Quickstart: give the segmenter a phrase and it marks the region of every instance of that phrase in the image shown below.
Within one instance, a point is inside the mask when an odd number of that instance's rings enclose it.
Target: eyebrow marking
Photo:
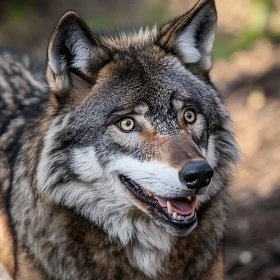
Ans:
[[[200,102],[198,97],[194,96],[185,96],[189,93],[183,92],[176,92],[171,102],[175,109],[181,109],[184,107],[193,107],[199,111],[203,111],[201,108],[201,102]]]
[[[129,108],[125,108],[124,106],[120,106],[115,108],[110,111],[106,117],[106,123],[108,124],[114,120],[115,119],[122,116],[129,115],[143,115],[147,112],[149,108],[147,104],[143,102],[140,102],[140,103],[136,105]]]
[[[146,112],[147,114],[147,112],[149,108],[147,104],[143,102],[140,104],[136,105],[134,109],[136,113],[144,115]]]
[[[175,109],[178,111],[184,106],[184,101],[180,99],[174,98],[173,100],[172,98],[172,103]]]

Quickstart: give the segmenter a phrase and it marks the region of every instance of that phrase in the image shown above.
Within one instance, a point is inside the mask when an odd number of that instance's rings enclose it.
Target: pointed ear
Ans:
[[[161,45],[180,57],[184,63],[196,63],[206,72],[210,70],[212,65],[211,60],[211,56],[215,35],[217,19],[217,14],[214,0],[200,0],[194,8],[185,14],[169,22],[160,29],[160,37],[159,41]]]
[[[104,48],[100,43],[96,34],[95,36],[79,15],[73,12],[68,12],[61,18],[54,31],[50,39],[48,50],[48,60],[47,77],[50,89],[57,93],[61,91],[66,92],[76,89],[80,90],[91,87],[94,82],[97,71],[108,58],[108,56]]]

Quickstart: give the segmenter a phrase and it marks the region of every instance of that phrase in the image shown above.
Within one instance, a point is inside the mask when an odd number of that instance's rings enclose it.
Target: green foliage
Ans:
[[[7,9],[6,7],[5,15],[7,19],[7,21],[18,21],[22,20],[27,16],[33,12],[36,0],[24,0],[26,1],[18,0],[10,0],[8,1],[7,2]]]
[[[94,18],[88,19],[86,21],[89,26],[92,30],[104,30],[110,28],[112,28],[115,24],[119,22],[118,18],[119,20],[120,15],[116,13],[109,14],[107,13],[106,15],[96,16]]]
[[[144,12],[144,21],[149,23],[162,22],[166,21],[169,17],[168,11],[167,9],[168,5],[168,0],[162,0],[161,2],[157,2],[151,5],[149,5],[147,6],[145,11]]]
[[[270,34],[268,30],[268,24],[269,16],[271,12],[272,8],[272,0],[251,0],[251,7],[249,17],[249,22],[242,32],[235,37],[221,36],[217,36],[216,41],[214,48],[213,54],[214,58],[225,58],[238,51],[249,47],[255,43],[259,40],[266,38],[270,40],[278,40]]]
[[[142,15],[139,17],[143,20],[142,21],[148,24],[153,24],[156,22],[162,22],[166,21],[169,17],[168,11],[167,8],[168,0],[162,0],[161,2],[157,2],[152,4],[149,4],[139,9],[138,12]],[[117,25],[121,22],[122,22],[122,18],[127,16],[125,10],[123,13],[115,11],[114,12],[114,13],[109,14],[109,13],[91,18],[87,19],[86,21],[90,28],[94,30],[98,30],[99,29],[103,30],[105,29],[109,29]]]

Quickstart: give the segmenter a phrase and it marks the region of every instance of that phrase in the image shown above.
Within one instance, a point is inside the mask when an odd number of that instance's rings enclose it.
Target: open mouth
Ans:
[[[153,193],[140,186],[130,179],[122,175],[121,174],[120,178],[122,182],[129,191],[141,201],[150,205],[154,207],[156,214],[166,222],[173,225],[177,227],[186,228],[192,227],[196,222],[196,211],[197,201],[198,201],[196,196],[192,196],[180,198],[165,198],[154,195]]]

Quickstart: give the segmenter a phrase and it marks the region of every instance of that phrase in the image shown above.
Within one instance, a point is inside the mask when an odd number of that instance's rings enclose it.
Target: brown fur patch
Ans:
[[[190,135],[188,135],[182,134],[169,143],[168,149],[170,153],[168,161],[171,166],[180,167],[182,167],[187,161],[195,159],[202,159],[203,157],[198,147],[195,143],[191,138]]]
[[[3,209],[1,210],[0,211],[0,263],[2,263],[12,277],[13,273],[14,275],[14,265],[13,246],[13,242],[11,233],[10,229],[8,225],[8,218],[6,214]]]
[[[21,250],[17,250],[17,269],[15,277],[15,279],[26,280],[28,280],[49,279],[42,271],[42,270],[37,267],[34,261],[30,259],[27,253]]]
[[[153,129],[148,129],[150,130],[145,129],[140,135],[140,139],[146,144],[150,146],[155,147],[158,152],[158,157],[157,159],[162,161],[173,167],[180,169],[187,161],[195,159],[204,159],[198,147],[195,143],[191,138],[191,136],[189,132],[182,133],[174,138],[175,137],[169,136],[162,136],[156,133]]]

